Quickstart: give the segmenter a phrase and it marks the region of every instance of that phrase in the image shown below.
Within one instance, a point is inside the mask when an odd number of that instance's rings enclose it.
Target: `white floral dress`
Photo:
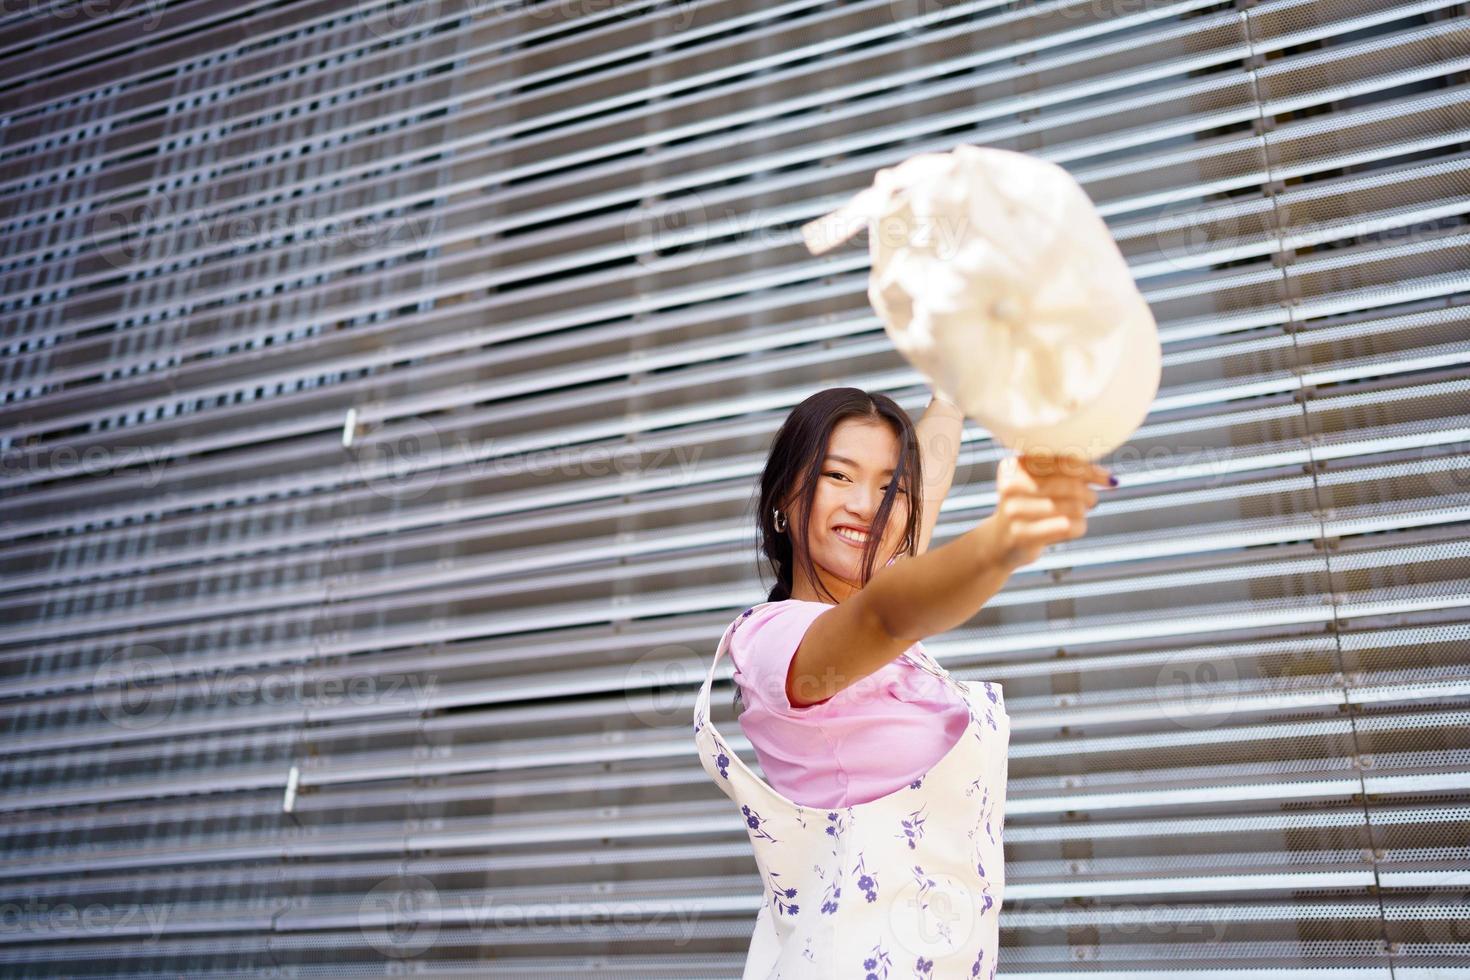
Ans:
[[[998,918],[1004,891],[1003,826],[1010,724],[1000,683],[958,681],[926,655],[914,662],[952,685],[970,707],[970,721],[962,737],[921,778],[878,799],[833,809],[800,805],[780,795],[738,758],[709,720],[709,697],[715,669],[735,632],[758,605],[735,620],[722,637],[695,706],[693,725],[702,765],[726,796],[739,805],[764,889],[742,980],[896,980],[900,978],[994,980],[998,947]]]

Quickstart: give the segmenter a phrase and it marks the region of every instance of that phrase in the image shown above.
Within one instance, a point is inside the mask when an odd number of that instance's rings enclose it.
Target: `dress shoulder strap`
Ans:
[[[758,610],[773,603],[766,601],[754,605],[746,609],[728,625],[717,646],[716,652],[710,663],[699,697],[699,702],[707,702],[709,690],[715,675],[715,670],[720,660],[727,652],[732,635],[742,622]]]

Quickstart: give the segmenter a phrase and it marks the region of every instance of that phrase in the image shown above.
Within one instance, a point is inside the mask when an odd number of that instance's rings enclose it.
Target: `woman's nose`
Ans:
[[[869,519],[875,513],[882,498],[882,492],[870,488],[858,487],[853,490],[848,501],[848,507],[865,520]]]

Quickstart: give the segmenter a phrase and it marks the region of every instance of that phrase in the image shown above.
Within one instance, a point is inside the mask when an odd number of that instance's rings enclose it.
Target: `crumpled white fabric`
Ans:
[[[868,297],[898,351],[941,393],[1006,445],[1020,452],[1048,451],[1092,460],[1126,442],[1144,419],[1158,389],[1162,358],[1155,320],[1107,226],[1082,187],[1064,168],[1042,158],[1003,149],[960,144],[950,153],[922,153],[876,173],[872,184],[841,208],[801,228],[810,252],[820,255],[868,226],[871,261]]]

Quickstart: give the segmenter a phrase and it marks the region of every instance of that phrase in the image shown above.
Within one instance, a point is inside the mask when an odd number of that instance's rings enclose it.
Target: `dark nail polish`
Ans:
[[[1119,485],[1119,481],[1115,475],[1110,475],[1109,482],[1111,487],[1115,487]]]

